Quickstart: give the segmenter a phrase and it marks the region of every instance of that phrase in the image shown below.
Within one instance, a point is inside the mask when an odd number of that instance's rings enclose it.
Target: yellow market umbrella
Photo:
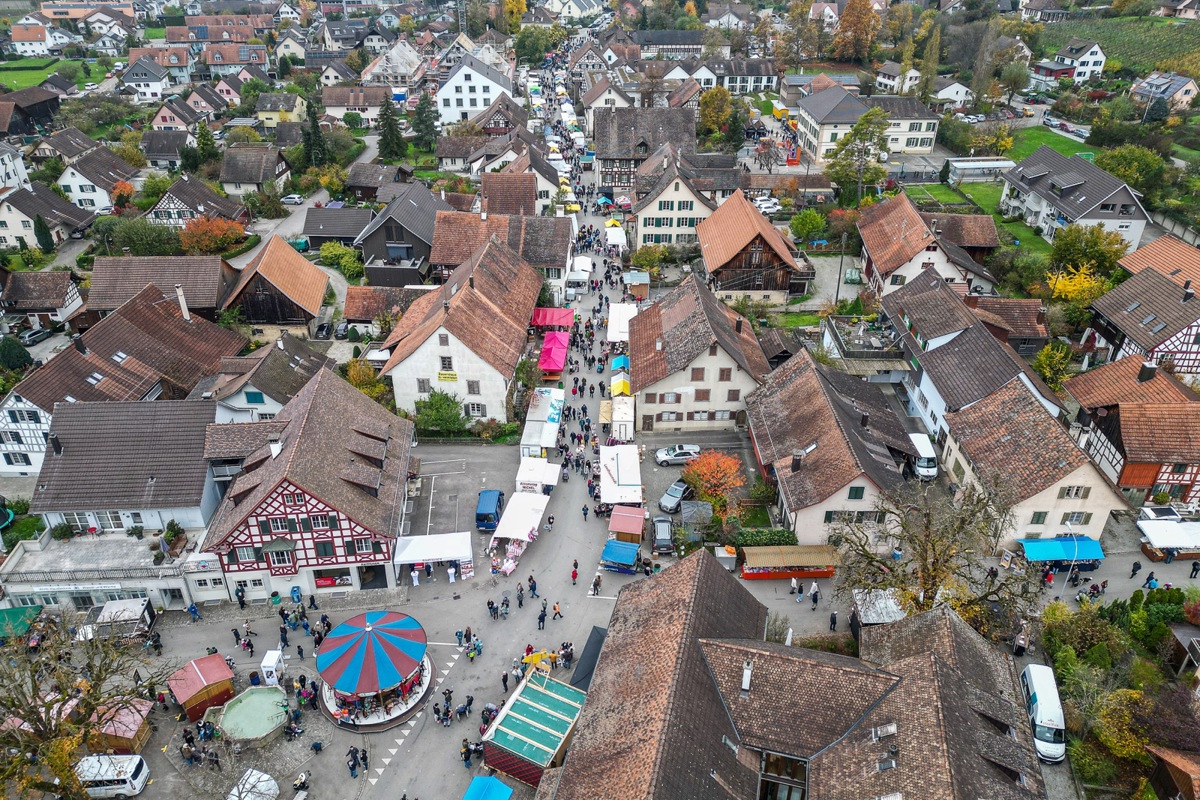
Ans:
[[[614,218],[610,218],[605,222],[606,227],[620,227],[621,225],[620,221]]]

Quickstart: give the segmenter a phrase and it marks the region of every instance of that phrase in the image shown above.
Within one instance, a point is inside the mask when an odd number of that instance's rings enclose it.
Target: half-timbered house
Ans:
[[[1156,269],[1143,269],[1092,303],[1094,329],[1111,345],[1113,360],[1128,355],[1137,355],[1158,364],[1171,363],[1176,374],[1200,375],[1200,303],[1189,279],[1182,286]]]
[[[502,136],[510,133],[517,129],[526,129],[528,122],[528,112],[506,93],[501,93],[491,105],[472,120],[486,134],[490,136]]]
[[[322,368],[272,421],[210,426],[206,455],[244,458],[211,522],[203,551],[219,554],[226,579],[253,600],[286,594],[296,585],[306,594],[396,587],[396,571],[391,562],[395,539],[403,534],[407,484],[413,467],[409,453],[413,436],[413,424],[387,411],[331,371]],[[238,451],[238,442],[248,442],[252,452]]]
[[[249,213],[246,207],[216,193],[201,180],[192,179],[184,173],[147,212],[145,217],[151,224],[182,228],[195,218],[202,217],[232,220],[246,225],[249,221]]]
[[[276,235],[242,271],[238,282],[225,301],[223,308],[228,309],[240,307],[247,322],[286,325],[308,325],[320,314],[329,278],[317,267],[298,253],[284,240]]]

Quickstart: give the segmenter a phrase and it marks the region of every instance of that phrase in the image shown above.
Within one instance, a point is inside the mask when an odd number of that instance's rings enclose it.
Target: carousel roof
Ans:
[[[416,673],[427,649],[427,637],[425,631],[415,619],[403,613],[387,611],[371,611],[356,616],[334,628],[323,641],[317,655],[317,669],[323,681],[335,690],[346,694],[365,695],[393,689]]]

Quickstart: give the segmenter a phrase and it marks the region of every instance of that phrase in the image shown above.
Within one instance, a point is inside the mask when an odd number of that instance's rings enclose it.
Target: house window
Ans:
[[[368,538],[354,539],[355,548],[357,553],[368,553],[372,552],[372,540]]]
[[[425,394],[431,393],[431,383],[429,379],[423,378],[417,379],[418,387],[418,393]]]
[[[709,352],[709,357],[716,357],[718,350],[718,345],[714,343],[714,344],[710,345]]]
[[[449,372],[449,371],[453,371],[453,362],[452,357],[441,356],[440,359],[441,370]]]
[[[1186,472],[1188,467],[1187,463],[1177,463],[1173,465],[1172,470],[1173,474],[1181,474]]]
[[[257,405],[264,404],[265,402],[264,394],[259,391],[245,391],[245,399],[247,404]]]
[[[4,453],[4,459],[5,463],[11,466],[31,466],[31,461],[27,455],[23,453]]]
[[[1090,487],[1082,486],[1064,486],[1059,488],[1058,499],[1086,499],[1090,493]]]
[[[665,404],[673,404],[679,402],[679,394],[672,392],[666,392],[661,394],[660,401]]]
[[[467,383],[467,395],[477,395],[481,394],[480,389],[480,381],[474,380],[469,380]]]
[[[252,562],[256,561],[255,549],[250,546],[245,546],[235,548],[235,557],[237,562]]]
[[[1086,512],[1078,511],[1063,514],[1061,524],[1076,524],[1085,525],[1089,523],[1093,514]]]
[[[732,368],[719,368],[719,382],[727,382],[731,381],[732,375]]]
[[[736,389],[728,390],[727,397],[728,402],[735,402],[740,401],[740,390]]]
[[[860,500],[864,498],[865,487],[853,486],[849,488],[848,495],[848,499],[853,500]]]
[[[691,381],[696,382],[704,381],[705,371],[703,367],[691,368]]]
[[[15,444],[19,445],[24,443],[20,434],[21,433],[10,431],[0,431],[0,442],[8,444]]]
[[[85,531],[91,526],[86,513],[80,512],[68,512],[63,514],[64,523],[70,525],[74,531]]]
[[[468,416],[479,418],[486,416],[485,404],[480,403],[468,403],[466,407]]]
[[[301,505],[303,502],[303,494],[299,493],[285,493],[283,497],[286,505]]]
[[[40,415],[38,411],[24,410],[9,410],[8,414],[11,422],[16,423],[27,422],[36,424],[40,423]]]
[[[1030,524],[1033,525],[1044,525],[1048,514],[1048,512],[1040,511],[1038,512],[1033,512]]]
[[[269,553],[269,561],[272,566],[286,566],[292,563],[292,551],[273,551]]]
[[[269,520],[270,530],[273,532],[288,532],[288,518],[281,518],[272,518]]]
[[[444,346],[449,346],[449,335],[445,333],[438,335],[439,342],[439,346],[446,347]]]
[[[695,392],[695,400],[698,402],[709,402],[711,395],[711,389],[697,389]]]
[[[329,541],[317,541],[315,544],[315,553],[317,557],[331,557],[335,555],[333,542]]]

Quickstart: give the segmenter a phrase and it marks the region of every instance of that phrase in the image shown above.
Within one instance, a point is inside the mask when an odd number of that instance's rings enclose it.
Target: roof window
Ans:
[[[103,380],[104,376],[98,372],[94,372],[86,378],[87,382],[93,385],[97,385]]]

